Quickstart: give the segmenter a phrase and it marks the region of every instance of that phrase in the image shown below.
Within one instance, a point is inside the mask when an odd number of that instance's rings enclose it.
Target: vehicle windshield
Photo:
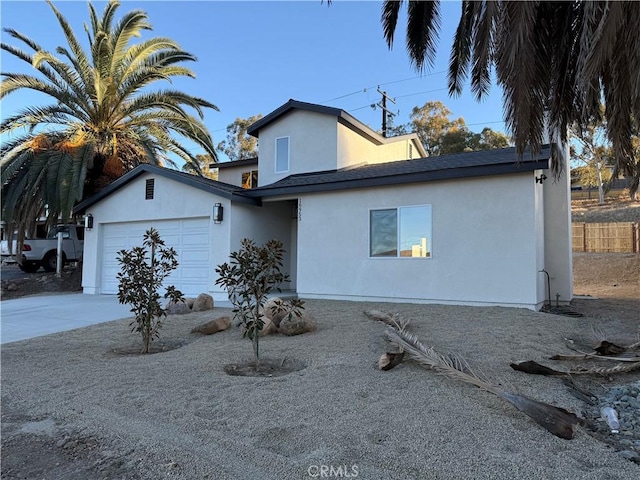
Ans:
[[[59,227],[52,228],[49,232],[47,236],[47,239],[56,239],[57,237],[58,232],[62,232],[63,234],[63,238],[69,238],[69,227],[67,226],[57,226]]]

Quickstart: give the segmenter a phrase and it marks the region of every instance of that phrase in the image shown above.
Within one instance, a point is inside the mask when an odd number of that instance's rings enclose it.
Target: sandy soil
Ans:
[[[564,337],[585,345],[594,344],[593,330],[605,330],[621,342],[637,339],[639,300],[631,298],[580,299],[574,307],[588,316],[573,318],[518,309],[319,301],[309,301],[306,308],[318,319],[319,331],[296,337],[273,336],[262,339],[264,357],[305,361],[306,369],[276,378],[231,377],[224,372],[224,365],[251,357],[251,344],[235,329],[207,337],[188,333],[194,325],[230,311],[224,309],[169,318],[162,338],[183,345],[176,349],[147,356],[114,354],[114,350],[134,350],[140,339],[129,334],[128,319],[2,346],[2,478],[93,479],[202,479],[287,479],[316,478],[324,465],[368,479],[443,478],[538,479],[542,478],[621,479],[640,478],[640,466],[624,458],[581,426],[573,440],[558,439],[498,398],[469,385],[438,376],[408,361],[388,373],[376,369],[377,358],[386,350],[383,325],[365,318],[363,308],[379,308],[397,312],[411,321],[416,335],[440,351],[461,354],[471,365],[508,390],[566,408],[580,415],[586,407],[556,378],[534,376],[512,371],[509,362],[532,359],[554,366],[547,356],[567,352]],[[640,373],[617,376],[612,383],[640,381]],[[634,301],[636,310],[613,307]],[[611,306],[600,310],[603,300]],[[584,286],[584,294],[596,291]]]
[[[560,369],[566,365],[548,360],[551,354],[566,353],[565,337],[587,347],[594,344],[603,331],[609,339],[623,344],[637,341],[640,330],[640,256],[620,254],[575,254],[574,261],[575,299],[571,308],[585,315],[577,318],[533,312],[521,309],[310,301],[306,308],[316,317],[319,331],[296,337],[273,336],[262,339],[263,356],[282,361],[303,361],[307,368],[275,378],[232,377],[224,373],[224,366],[251,357],[251,345],[236,328],[208,337],[188,333],[197,324],[231,312],[224,309],[169,318],[162,334],[164,342],[180,348],[147,356],[113,353],[137,350],[141,340],[130,333],[129,320],[122,320],[2,346],[2,479],[286,479],[319,478],[323,471],[345,478],[384,479],[639,479],[640,466],[626,459],[582,426],[573,440],[558,439],[500,399],[474,387],[436,375],[408,361],[386,373],[375,368],[378,357],[387,349],[383,326],[364,317],[364,308],[378,308],[401,313],[424,343],[462,356],[475,368],[506,389],[586,415],[586,407],[557,378],[534,376],[512,371],[509,362],[532,359]],[[640,381],[640,372],[608,378],[579,378],[587,388],[606,388],[616,384]]]

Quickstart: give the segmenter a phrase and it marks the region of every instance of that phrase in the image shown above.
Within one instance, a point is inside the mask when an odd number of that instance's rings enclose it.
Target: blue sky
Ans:
[[[335,0],[330,6],[317,0],[276,2],[164,1],[124,0],[118,12],[141,9],[148,13],[154,30],[144,35],[170,37],[199,59],[189,65],[198,78],[177,80],[173,86],[193,95],[200,96],[217,105],[221,112],[207,111],[205,121],[216,143],[226,138],[226,127],[238,117],[245,118],[259,113],[266,115],[291,98],[341,108],[375,129],[381,129],[381,111],[370,106],[380,101],[378,86],[397,102],[390,107],[399,114],[394,123],[406,123],[412,108],[431,100],[441,100],[453,113],[454,117],[462,116],[471,130],[480,131],[485,125],[504,132],[501,92],[497,86],[493,86],[489,97],[481,103],[476,103],[468,87],[460,98],[450,98],[447,93],[446,73],[451,42],[460,14],[460,2],[443,2],[441,8],[443,18],[436,64],[420,74],[411,67],[405,47],[405,16],[401,16],[393,50],[389,50],[384,40],[380,20],[382,1],[353,1]],[[52,51],[65,41],[51,9],[44,1],[21,1],[1,0],[0,5],[0,22],[3,28],[9,27],[24,33]],[[83,25],[88,19],[87,1],[55,1],[55,5],[67,19],[80,39],[84,38]],[[9,116],[25,105],[38,103],[37,98],[27,93],[15,93],[2,101],[0,113],[2,117]],[[2,51],[0,58],[2,72],[26,72],[27,65]],[[3,31],[2,42],[19,45]],[[93,2],[99,12],[105,2]]]

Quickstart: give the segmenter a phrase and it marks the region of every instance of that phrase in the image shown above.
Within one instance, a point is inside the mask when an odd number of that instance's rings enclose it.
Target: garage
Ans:
[[[106,224],[102,225],[102,251],[100,283],[100,294],[117,294],[118,290],[117,273],[121,270],[117,260],[117,254],[120,250],[142,245],[144,233],[152,227],[159,231],[161,237],[167,247],[173,247],[178,254],[179,266],[166,281],[166,285],[173,285],[177,288],[186,296],[196,296],[200,293],[209,291],[210,265],[210,217],[115,223]]]

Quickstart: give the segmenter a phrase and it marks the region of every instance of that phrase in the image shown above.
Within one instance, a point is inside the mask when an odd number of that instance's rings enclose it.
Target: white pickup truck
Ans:
[[[31,273],[35,272],[42,266],[46,272],[52,272],[56,270],[57,256],[57,236],[60,231],[63,235],[62,256],[62,264],[81,260],[83,252],[84,231],[84,227],[79,225],[58,225],[50,230],[46,239],[37,239],[25,240],[23,244],[22,255],[22,260],[19,265],[20,270]]]

